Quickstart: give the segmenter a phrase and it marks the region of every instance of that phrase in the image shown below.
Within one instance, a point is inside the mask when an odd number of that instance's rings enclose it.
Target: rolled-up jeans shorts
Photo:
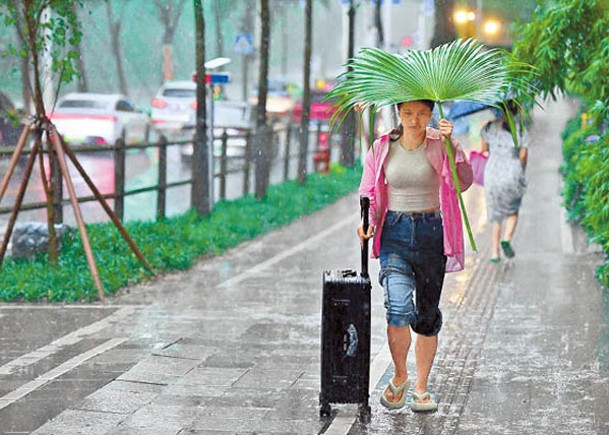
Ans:
[[[439,303],[445,272],[446,258],[444,254],[442,218],[440,212],[424,213],[408,213],[388,211],[383,226],[381,242],[379,282],[384,289],[387,324],[399,327],[410,325],[415,333],[427,336],[436,336],[442,327],[442,314],[439,308]]]

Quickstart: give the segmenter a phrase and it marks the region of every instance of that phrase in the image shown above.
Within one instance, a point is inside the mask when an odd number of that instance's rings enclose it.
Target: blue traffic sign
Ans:
[[[254,53],[253,34],[251,33],[240,33],[236,35],[234,44],[233,48],[235,53],[243,55],[249,55]]]
[[[229,82],[229,74],[227,73],[214,73],[210,74],[208,73],[205,77],[205,81],[206,83],[219,84],[224,84]]]

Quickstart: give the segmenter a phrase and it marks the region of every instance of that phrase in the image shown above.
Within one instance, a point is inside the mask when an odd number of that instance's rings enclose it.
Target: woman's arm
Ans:
[[[519,157],[523,170],[527,169],[526,168],[528,157],[528,148],[524,147],[520,147],[519,152]]]
[[[486,154],[484,155],[488,155],[489,151],[489,147],[488,143],[484,140],[481,140],[481,152],[484,153]]]

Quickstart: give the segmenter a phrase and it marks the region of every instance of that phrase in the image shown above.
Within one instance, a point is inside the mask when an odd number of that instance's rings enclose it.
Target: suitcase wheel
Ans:
[[[369,423],[371,419],[371,408],[370,406],[361,404],[360,406],[359,404],[359,416],[360,420],[364,423]]]
[[[325,417],[329,417],[331,413],[331,406],[328,404],[321,404],[320,409],[320,417],[324,418]]]

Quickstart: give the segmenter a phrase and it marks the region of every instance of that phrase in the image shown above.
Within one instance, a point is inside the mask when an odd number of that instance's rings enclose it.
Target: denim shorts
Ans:
[[[445,272],[446,258],[444,254],[442,219],[440,213],[407,213],[388,211],[383,225],[380,254],[380,270],[379,281],[384,290],[387,321],[389,325],[400,327],[410,325],[417,334],[428,336],[438,335],[442,325],[442,314],[439,308],[439,303]]]

